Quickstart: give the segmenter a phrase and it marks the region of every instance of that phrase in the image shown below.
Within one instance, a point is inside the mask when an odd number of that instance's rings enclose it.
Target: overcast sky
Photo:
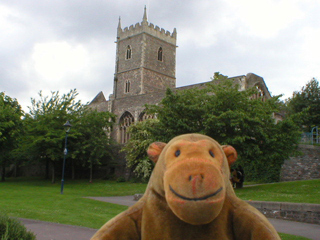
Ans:
[[[298,91],[313,77],[320,79],[320,0],[89,0],[0,0],[0,92],[4,91],[9,96],[17,99],[26,112],[31,103],[31,97],[38,99],[38,93],[41,89],[46,95],[50,95],[50,91],[59,91],[64,94],[76,88],[83,103],[90,101],[102,90],[107,98],[112,93],[115,64],[116,32],[119,16],[123,28],[142,21],[144,6],[147,5],[148,22],[170,31],[177,28],[177,64],[176,68],[177,86],[181,86],[208,81],[215,71],[231,77],[246,74],[251,72],[263,77],[272,95],[284,94],[284,98],[290,97],[294,91]]]

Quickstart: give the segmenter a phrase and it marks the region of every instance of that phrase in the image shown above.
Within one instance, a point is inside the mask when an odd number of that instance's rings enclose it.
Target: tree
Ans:
[[[68,119],[71,123],[75,118],[77,110],[78,112],[83,107],[80,101],[76,101],[75,99],[78,94],[75,88],[68,93],[61,96],[60,95],[59,91],[55,92],[51,92],[51,97],[44,97],[41,90],[39,94],[40,100],[31,99],[32,106],[29,108],[30,112],[26,115],[27,137],[25,140],[25,144],[27,144],[29,151],[33,159],[38,159],[38,161],[43,161],[50,162],[52,166],[52,183],[55,183],[55,170],[57,163],[61,162],[63,152],[65,133],[62,126]],[[76,135],[76,131],[72,131],[68,134],[72,137]]]
[[[162,136],[159,140],[167,142],[174,136],[178,133],[182,133],[201,132],[204,128],[203,117],[205,113],[205,109],[203,104],[205,100],[206,102],[204,89],[188,89],[186,90],[173,92],[171,89],[167,89],[165,98],[161,102],[159,105],[147,105],[147,109],[148,113],[156,115],[159,120],[159,125],[158,133],[159,134],[155,133],[158,137]]]
[[[109,112],[98,112],[76,100],[78,94],[75,88],[68,93],[60,95],[60,92],[51,92],[51,96],[44,96],[41,91],[39,94],[40,100],[33,99],[29,114],[26,114],[24,121],[26,132],[20,147],[20,156],[26,156],[27,160],[35,163],[39,162],[46,163],[46,177],[49,177],[49,165],[51,165],[52,175],[52,183],[55,182],[56,168],[62,166],[63,152],[66,134],[63,127],[64,124],[68,119],[72,125],[72,129],[68,134],[68,153],[67,158],[71,160],[66,162],[66,166],[70,166],[72,170],[72,177],[74,180],[76,173],[75,169],[84,170],[90,169],[90,181],[92,181],[92,170],[95,165],[99,165],[112,162],[112,145],[110,135],[115,119],[115,115]]]
[[[319,83],[314,77],[299,91],[294,92],[292,97],[288,99],[286,103],[287,105],[289,115],[291,116],[295,115],[296,116],[300,114],[301,126],[305,131],[310,131],[312,127],[316,126],[320,124],[320,88]]]
[[[150,144],[156,140],[154,137],[156,136],[155,132],[160,121],[156,119],[149,119],[130,126],[129,131],[130,135],[130,139],[127,144],[123,147],[121,151],[125,152],[126,154],[127,167],[131,169],[138,177],[144,179],[142,180],[147,180],[150,176],[151,173],[154,166],[153,162],[149,160],[147,155],[146,150]]]
[[[272,114],[278,112],[280,107],[279,100],[279,95],[265,101],[258,99],[254,99],[250,97],[255,93],[255,89],[250,89],[243,91],[239,91],[239,87],[228,80],[223,80],[219,84],[209,83],[207,89],[207,93],[213,92],[213,95],[207,95],[206,113],[204,123],[205,129],[204,133],[216,139],[219,143],[233,145],[237,150],[239,154],[238,165],[242,165],[245,170],[247,178],[258,181],[278,181],[279,179],[281,166],[283,162],[294,150],[298,141],[300,134],[297,127],[291,119],[286,119],[280,123],[276,124]]]
[[[113,159],[112,152],[112,142],[110,137],[110,133],[112,129],[113,125],[115,121],[115,115],[109,112],[99,112],[96,110],[91,109],[87,107],[84,107],[78,116],[75,122],[74,127],[77,132],[77,136],[74,142],[75,143],[73,147],[72,154],[73,164],[75,160],[84,167],[88,167],[90,170],[90,182],[92,182],[93,174],[93,166],[98,165],[105,164],[109,162]],[[74,170],[73,172],[73,178],[74,176]]]
[[[146,106],[149,114],[156,114],[159,121],[156,127],[157,129],[152,131],[152,139],[167,142],[172,138],[178,135],[192,132],[205,134],[214,138],[221,144],[229,144],[234,146],[237,150],[239,154],[238,164],[242,165],[246,173],[247,179],[258,181],[275,181],[279,180],[281,164],[294,150],[300,135],[296,124],[289,118],[277,124],[273,118],[273,113],[278,112],[279,108],[279,95],[265,101],[251,97],[257,91],[254,89],[239,91],[239,86],[235,85],[233,81],[227,79],[227,77],[216,73],[211,82],[203,89],[193,89],[178,91],[167,90],[166,96],[159,105]]]
[[[5,170],[9,163],[12,157],[12,152],[17,146],[19,137],[22,130],[22,122],[21,118],[24,113],[21,107],[16,99],[13,99],[5,94],[4,92],[0,92],[0,161],[2,168],[1,181],[5,181]]]

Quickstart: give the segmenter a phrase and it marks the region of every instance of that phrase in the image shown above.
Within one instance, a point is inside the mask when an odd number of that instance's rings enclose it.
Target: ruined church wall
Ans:
[[[311,145],[299,145],[298,151],[301,153],[298,156],[292,157],[284,162],[281,169],[281,181],[290,181],[303,180],[316,179],[320,179],[320,147]]]

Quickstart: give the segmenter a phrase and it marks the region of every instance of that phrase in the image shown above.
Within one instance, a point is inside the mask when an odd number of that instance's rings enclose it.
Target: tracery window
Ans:
[[[264,95],[264,93],[262,89],[258,86],[256,86],[256,88],[258,91],[257,96],[259,97],[263,97]]]
[[[132,50],[130,45],[127,46],[126,55],[126,59],[128,59],[126,60],[131,59],[132,55]]]
[[[163,51],[161,46],[158,51],[158,59],[159,61],[163,61]]]
[[[144,112],[142,112],[139,116],[139,121],[143,121],[148,119],[152,119],[156,118],[155,115],[151,114],[147,114]]]
[[[257,97],[260,98],[264,96],[264,92],[263,91],[260,87],[261,86],[256,86],[257,91],[258,89]]]
[[[125,93],[129,93],[130,91],[131,83],[128,79],[125,83]]]
[[[257,91],[258,92],[251,97],[253,99],[263,99],[261,100],[265,101],[265,94],[261,87],[257,85],[255,87]]]
[[[121,116],[119,124],[120,136],[120,143],[125,144],[123,143],[127,143],[130,138],[130,135],[128,131],[129,126],[133,124],[134,123],[134,119],[132,115],[128,112],[126,112]]]

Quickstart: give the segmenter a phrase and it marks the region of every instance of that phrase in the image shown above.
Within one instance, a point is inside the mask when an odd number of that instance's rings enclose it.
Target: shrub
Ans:
[[[116,182],[118,183],[125,182],[126,182],[126,179],[124,177],[121,177],[117,178]]]
[[[0,214],[0,240],[36,240],[36,236],[31,232],[26,229],[26,227],[21,224],[18,220],[10,218],[6,215],[4,214]]]

